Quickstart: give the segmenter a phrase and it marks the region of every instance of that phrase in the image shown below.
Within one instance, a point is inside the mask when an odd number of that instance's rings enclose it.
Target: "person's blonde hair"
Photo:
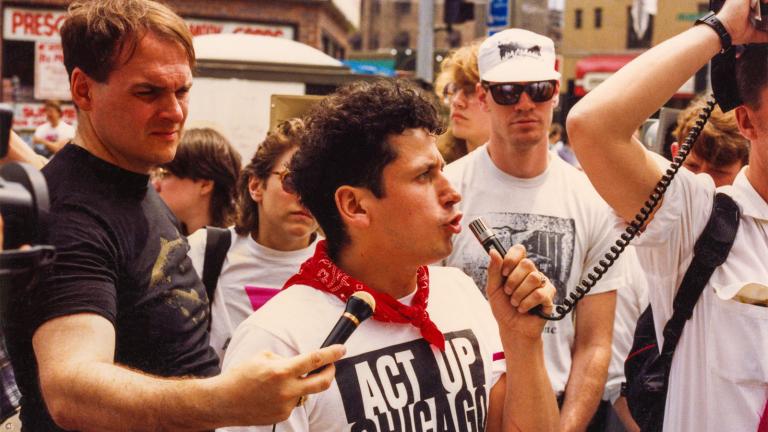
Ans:
[[[451,51],[441,63],[440,70],[435,82],[435,91],[438,96],[442,97],[445,87],[452,82],[461,87],[476,85],[480,80],[477,58],[480,42],[478,41]]]
[[[715,106],[697,141],[693,145],[692,152],[702,159],[715,166],[720,167],[730,165],[738,161],[744,166],[748,163],[750,147],[748,140],[742,136],[739,130],[734,112],[723,113],[719,106]],[[693,100],[683,112],[679,115],[675,135],[678,142],[681,146],[688,134],[698,120],[698,115],[706,105],[706,96],[699,96]]]

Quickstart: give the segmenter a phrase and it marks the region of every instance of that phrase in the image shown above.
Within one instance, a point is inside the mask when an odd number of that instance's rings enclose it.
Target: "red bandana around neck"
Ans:
[[[428,342],[444,352],[445,346],[445,339],[443,334],[431,320],[426,309],[429,292],[429,274],[426,266],[419,267],[417,273],[417,289],[410,306],[406,306],[388,294],[382,293],[370,288],[363,283],[355,279],[336,266],[327,254],[326,240],[317,243],[315,254],[301,265],[299,272],[286,281],[283,287],[285,289],[293,285],[302,284],[334,295],[345,302],[354,292],[365,291],[371,294],[376,301],[373,319],[383,322],[408,323],[420,329],[423,338]]]

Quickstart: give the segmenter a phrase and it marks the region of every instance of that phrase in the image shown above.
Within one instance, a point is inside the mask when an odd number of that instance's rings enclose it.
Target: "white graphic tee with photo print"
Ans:
[[[482,146],[464,157],[448,165],[444,172],[463,198],[458,205],[464,214],[461,233],[454,238],[454,251],[442,264],[461,269],[471,277],[482,290],[485,286],[488,255],[468,228],[470,221],[482,216],[498,235],[505,249],[519,243],[526,247],[527,255],[550,280],[557,289],[555,304],[562,304],[567,295],[572,292],[615,242],[618,234],[614,231],[615,215],[593,188],[584,174],[550,153],[548,167],[540,176],[528,179],[521,179],[510,176],[498,169],[491,160],[486,146]],[[575,335],[574,314],[560,321],[548,322],[544,330],[545,362],[554,390],[559,393],[564,391],[571,368],[571,352]],[[620,260],[601,279],[588,295],[619,289],[625,282],[626,260]]]
[[[445,336],[447,348],[442,352],[425,342],[417,328],[409,324],[385,323],[370,319],[362,323],[345,344],[347,351],[346,357],[335,363],[336,377],[329,390],[309,397],[305,405],[295,408],[289,419],[277,425],[277,431],[427,431],[447,430],[484,431],[487,418],[490,390],[506,370],[498,328],[488,304],[470,279],[455,268],[430,267],[430,292],[427,309],[432,319]],[[281,292],[239,326],[224,357],[224,371],[252,358],[258,352],[268,350],[282,356],[292,356],[318,348],[344,310],[344,303],[333,295],[302,285],[296,285]],[[222,429],[228,431],[272,431],[272,425],[260,427],[235,427]],[[408,305],[413,300],[411,295],[399,300]]]

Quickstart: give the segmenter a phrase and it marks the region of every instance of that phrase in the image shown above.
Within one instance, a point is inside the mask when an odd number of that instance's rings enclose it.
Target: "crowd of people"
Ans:
[[[410,82],[386,79],[343,85],[303,116],[282,121],[259,143],[246,166],[223,134],[212,128],[184,129],[195,58],[188,26],[172,10],[152,0],[80,0],[73,2],[61,30],[64,59],[79,119],[75,135],[41,133],[41,144],[56,155],[46,164],[12,134],[10,158],[40,165],[50,188],[51,222],[46,241],[57,248],[57,258],[32,289],[12,297],[0,342],[0,408],[4,417],[18,406],[24,431],[119,430],[327,431],[336,430],[640,431],[642,425],[627,404],[624,367],[639,318],[649,309],[659,348],[670,335],[663,330],[679,306],[676,296],[720,192],[729,195],[739,206],[739,229],[727,260],[714,271],[684,328],[669,368],[663,431],[768,431],[768,265],[760,258],[768,245],[767,127],[768,34],[755,31],[749,20],[750,0],[727,0],[722,10],[689,30],[649,50],[584,97],[569,113],[566,132],[552,120],[561,89],[554,44],[549,38],[523,29],[508,29],[454,51],[443,62],[434,87],[445,108]],[[729,113],[716,108],[670,186],[656,186],[668,163],[638,142],[637,128],[713,56],[732,44],[743,45],[734,76],[744,103]],[[356,291],[369,292],[377,306],[345,344],[318,348]],[[676,157],[706,102],[698,97],[679,117],[672,153]],[[479,217],[488,222],[505,253],[484,250],[467,226]],[[653,193],[661,203],[641,228],[635,215]],[[617,249],[617,237],[627,225],[640,234],[634,244]],[[52,127],[60,125],[61,108],[55,102],[46,107]],[[573,311],[562,320],[543,319],[574,302]],[[605,265],[606,252],[621,256]],[[584,293],[582,281],[597,281]]]

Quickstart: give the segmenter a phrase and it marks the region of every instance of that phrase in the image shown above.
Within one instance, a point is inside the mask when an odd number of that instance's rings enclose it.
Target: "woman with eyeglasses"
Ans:
[[[244,167],[238,185],[237,213],[234,227],[230,228],[231,243],[224,259],[212,298],[211,345],[222,359],[223,352],[236,327],[266,301],[279,291],[285,281],[297,271],[301,263],[313,255],[317,238],[318,224],[312,216],[299,202],[298,198],[290,189],[286,180],[288,163],[298,148],[300,134],[305,126],[300,119],[292,119],[280,123],[259,146],[249,164]],[[198,273],[202,277],[206,257],[207,235],[204,229],[189,237],[190,249],[189,255]]]
[[[177,218],[181,226],[182,233],[188,235],[205,226],[225,227],[231,225],[234,221],[236,193],[236,186],[241,165],[240,156],[225,137],[211,128],[198,128],[185,131],[182,137],[174,159],[170,162],[162,165],[152,173],[153,185],[158,193]]]
[[[477,58],[479,43],[474,43],[454,51],[441,62],[441,70],[435,82],[435,89],[449,110],[450,126],[449,133],[443,135],[438,142],[446,162],[450,162],[463,156],[488,141],[490,132],[490,117],[480,104],[475,91],[476,86],[479,81]]]

